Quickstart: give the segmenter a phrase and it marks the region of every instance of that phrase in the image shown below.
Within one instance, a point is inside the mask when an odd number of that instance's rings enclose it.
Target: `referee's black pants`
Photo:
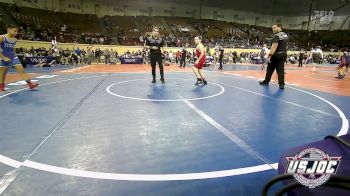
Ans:
[[[302,60],[300,61],[299,59],[299,62],[298,67],[302,67]]]
[[[186,57],[181,57],[180,62],[180,67],[185,67],[186,61]]]
[[[220,57],[219,59],[220,67],[218,68],[222,69],[223,67],[222,68],[223,64],[223,57]]]
[[[264,82],[265,83],[269,83],[271,80],[272,75],[275,69],[278,75],[278,82],[280,86],[284,86],[285,84],[285,75],[284,64],[286,60],[288,54],[284,53],[277,54],[274,54],[271,58],[270,62],[268,63],[266,75]]]
[[[162,57],[161,53],[151,53],[150,56],[151,65],[152,69],[152,73],[153,79],[156,79],[156,63],[158,62],[159,67],[160,71],[161,79],[164,79],[164,72],[162,60]]]

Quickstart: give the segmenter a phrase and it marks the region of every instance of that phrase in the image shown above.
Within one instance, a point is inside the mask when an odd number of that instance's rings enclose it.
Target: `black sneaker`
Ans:
[[[164,85],[165,81],[164,79],[160,79],[160,80]]]
[[[259,81],[259,84],[263,86],[266,86],[264,85],[268,86],[270,84],[267,82],[263,81]]]
[[[153,84],[157,82],[156,81],[154,78],[152,81]]]
[[[280,89],[284,90],[282,89],[284,89],[284,85],[280,85],[279,88]]]
[[[203,84],[206,85],[207,85],[207,81],[205,80],[203,80]]]
[[[345,77],[342,75],[340,75],[334,78],[340,79],[343,79]]]
[[[201,79],[197,79],[196,83],[194,84],[197,85],[202,84],[203,83]]]

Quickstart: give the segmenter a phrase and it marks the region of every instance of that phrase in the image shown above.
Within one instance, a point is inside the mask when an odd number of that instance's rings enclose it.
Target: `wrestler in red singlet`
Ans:
[[[197,78],[197,83],[196,81],[195,85],[202,84],[207,85],[207,80],[206,82],[205,76],[202,70],[204,64],[206,60],[205,49],[205,48],[202,43],[201,44],[202,38],[199,36],[198,36],[194,38],[194,41],[196,45],[196,52],[197,60],[196,60],[192,69],[195,74]]]
[[[204,56],[200,59],[199,63],[194,65],[196,68],[201,69],[202,69],[204,64],[206,60],[206,56],[204,53]],[[199,58],[201,54],[201,52],[196,49],[196,54],[197,58]]]

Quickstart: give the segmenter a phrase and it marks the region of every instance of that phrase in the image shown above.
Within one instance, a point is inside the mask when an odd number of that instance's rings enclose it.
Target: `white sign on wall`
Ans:
[[[317,23],[318,22],[321,24],[328,24],[333,21],[334,11],[314,11],[314,20],[315,18]]]
[[[68,3],[67,6],[67,8],[72,9],[80,10],[81,8],[80,4],[72,3]]]

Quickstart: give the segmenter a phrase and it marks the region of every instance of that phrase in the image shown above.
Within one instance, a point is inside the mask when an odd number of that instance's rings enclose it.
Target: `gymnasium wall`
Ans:
[[[176,4],[172,2],[164,3],[166,2],[151,0],[116,0],[112,1],[108,4],[100,2],[96,0],[0,0],[2,2],[11,3],[15,3],[19,6],[24,6],[63,12],[68,12],[90,14],[95,14],[100,17],[107,15],[117,15],[138,16],[142,15],[147,16],[166,16],[189,17],[200,18],[200,9],[199,5],[184,4]],[[308,16],[299,16],[291,17],[281,16],[263,15],[247,12],[238,11],[230,9],[224,9],[202,6],[202,19],[213,19],[232,22],[269,27],[274,23],[282,23],[286,29],[307,30],[307,26]],[[336,30],[340,29],[345,30],[350,30],[350,21],[349,16],[339,16],[335,13],[330,24],[320,24],[320,20],[311,21],[309,25],[309,30]]]
[[[30,41],[22,40],[18,40],[16,46],[16,48],[20,48],[29,49],[32,47],[37,48],[44,48],[49,49],[51,48],[51,44],[50,42]],[[96,48],[105,49],[105,48],[112,49],[118,51],[119,55],[129,50],[130,52],[135,51],[141,50],[143,48],[139,46],[129,46],[109,45],[94,45],[93,50],[98,49]],[[67,49],[65,48],[71,49],[69,50],[75,49],[78,47],[81,49],[85,49],[85,50],[91,45],[87,44],[82,44],[62,43],[58,43],[58,48],[61,49]],[[225,49],[225,52],[234,51],[234,50],[239,53],[244,52],[257,52],[261,50],[249,49]],[[175,52],[182,49],[183,48],[171,47],[166,47],[165,50],[167,51],[171,51]],[[195,49],[194,48],[190,48],[187,50],[191,51]],[[211,52],[214,52],[214,48],[210,48]]]
[[[50,49],[51,47],[51,43],[47,42],[32,41],[18,40],[16,46],[16,48],[20,48],[29,49],[32,47],[37,48],[42,48]],[[130,46],[108,45],[94,45],[93,50],[97,49],[98,48],[102,49],[102,50],[106,48],[115,50],[116,51],[120,54],[122,54],[127,51],[131,51],[129,52],[135,51],[142,50],[142,47],[138,46]],[[58,48],[61,49],[67,49],[65,48],[71,49],[69,50],[75,49],[78,47],[81,49],[87,50],[87,49],[90,45],[86,44],[82,44],[62,43],[58,43]],[[249,49],[231,48],[227,48],[226,47],[225,52],[231,52],[235,51],[239,54],[243,52],[260,52],[260,49]],[[179,50],[179,51],[183,48],[171,47],[166,47],[165,50],[167,51],[171,51],[175,52]],[[340,53],[339,52],[333,53],[328,52],[324,52],[324,54],[335,54],[339,55]],[[299,53],[299,51],[288,51],[289,54],[295,53]],[[214,48],[209,49],[213,55],[214,52]],[[195,49],[193,48],[189,48],[186,50],[192,51]]]

